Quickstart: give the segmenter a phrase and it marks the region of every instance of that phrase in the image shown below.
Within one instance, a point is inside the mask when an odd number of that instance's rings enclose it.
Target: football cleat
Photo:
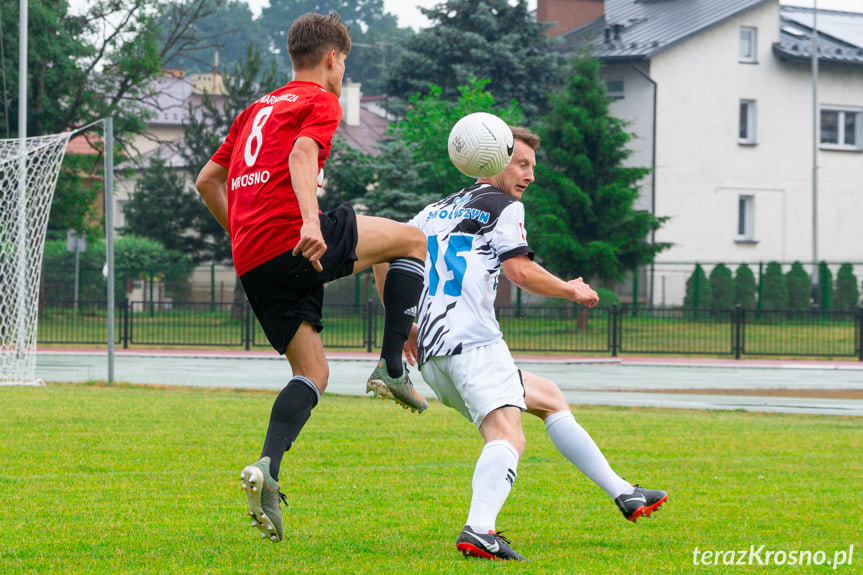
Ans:
[[[252,526],[260,530],[262,538],[277,542],[283,540],[283,530],[280,506],[281,501],[286,502],[286,496],[280,492],[278,483],[270,476],[270,457],[265,457],[257,462],[244,468],[241,473],[242,482],[241,486],[246,495],[249,515],[253,521]]]
[[[615,499],[615,503],[625,518],[635,523],[640,516],[649,517],[653,511],[654,511],[667,501],[668,497],[666,491],[645,489],[636,484],[634,493],[621,495]]]
[[[473,557],[498,560],[529,561],[513,550],[510,545],[510,540],[504,537],[498,532],[491,531],[487,534],[475,533],[471,527],[466,525],[459,534],[456,547],[464,557]]]
[[[391,378],[388,373],[386,362],[382,357],[367,382],[366,393],[373,392],[375,396],[392,399],[405,408],[421,414],[428,406],[427,401],[416,392],[408,376],[408,371],[406,367],[401,378]]]

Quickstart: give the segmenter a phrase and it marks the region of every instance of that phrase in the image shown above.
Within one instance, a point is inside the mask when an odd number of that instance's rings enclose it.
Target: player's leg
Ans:
[[[316,329],[306,322],[302,322],[287,347],[285,354],[291,364],[293,377],[276,398],[272,408],[266,436],[260,460],[244,468],[241,474],[243,488],[246,493],[250,516],[263,537],[276,542],[283,538],[283,531],[280,504],[285,498],[279,488],[279,477],[280,465],[284,455],[291,447],[307,421],[326,387],[329,373],[324,350]]]
[[[447,358],[447,376],[463,401],[459,402],[450,399],[451,394],[437,392],[442,399],[467,414],[477,427],[485,443],[476,463],[472,480],[472,496],[467,520],[457,539],[457,549],[465,555],[491,559],[524,560],[496,530],[496,519],[512,488],[517,475],[518,462],[525,447],[525,440],[521,422],[521,412],[525,409],[523,385],[518,371],[504,342],[500,341]],[[436,372],[425,367],[438,359],[433,357],[422,369],[424,377],[427,372],[436,380]]]
[[[633,521],[643,515],[648,516],[668,498],[664,491],[647,490],[632,485],[615,473],[594,441],[584,428],[576,421],[561,390],[551,381],[522,370],[522,376],[525,387],[525,401],[528,413],[543,419],[549,436],[558,451],[589,478],[599,486],[614,500],[625,517]]]
[[[425,235],[415,227],[383,218],[357,216],[357,232],[358,240],[356,250],[357,260],[354,265],[355,273],[377,263],[390,262],[383,290],[383,301],[385,312],[384,331],[379,365],[368,381],[367,390],[382,396],[393,398],[405,407],[422,412],[427,406],[427,402],[417,394],[404,371],[402,361],[402,350],[410,332],[424,284],[424,263],[427,246]]]
[[[501,537],[495,527],[497,517],[511,490],[517,475],[517,466],[525,445],[524,435],[521,425],[521,409],[514,407],[502,407],[488,414],[479,428],[485,444],[476,463],[472,480],[472,496],[467,520],[457,539],[457,548],[463,555],[490,559],[513,560],[526,560],[511,548],[508,540]]]

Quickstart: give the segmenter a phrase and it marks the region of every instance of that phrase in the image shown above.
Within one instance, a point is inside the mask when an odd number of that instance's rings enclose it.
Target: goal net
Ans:
[[[0,385],[38,385],[35,360],[40,278],[45,238],[52,197],[70,133],[21,139],[0,140]]]

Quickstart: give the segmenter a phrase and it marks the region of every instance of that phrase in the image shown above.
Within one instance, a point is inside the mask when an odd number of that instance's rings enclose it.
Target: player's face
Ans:
[[[345,71],[345,63],[347,56],[341,52],[334,50],[327,55],[328,68],[327,85],[325,88],[339,97],[341,93],[343,79]]]
[[[507,194],[519,200],[530,183],[534,181],[534,169],[536,165],[536,158],[535,151],[521,140],[515,139],[513,155],[509,164],[502,172],[487,180]]]

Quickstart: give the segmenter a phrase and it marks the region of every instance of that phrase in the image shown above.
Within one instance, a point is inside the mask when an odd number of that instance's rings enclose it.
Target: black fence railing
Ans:
[[[497,308],[497,316],[507,343],[513,352],[621,354],[688,354],[718,356],[789,356],[863,359],[863,308],[853,311],[789,310],[708,310],[616,307],[590,310],[573,306],[557,307],[506,306]],[[124,348],[139,346],[211,346],[250,349],[270,347],[248,304],[177,302],[124,302],[118,305],[115,315],[115,345]],[[107,335],[105,302],[45,302],[39,310],[38,341],[45,344],[89,345],[105,343]],[[365,304],[325,305],[322,339],[328,349],[374,351],[382,340],[383,316],[381,305],[371,300]]]

